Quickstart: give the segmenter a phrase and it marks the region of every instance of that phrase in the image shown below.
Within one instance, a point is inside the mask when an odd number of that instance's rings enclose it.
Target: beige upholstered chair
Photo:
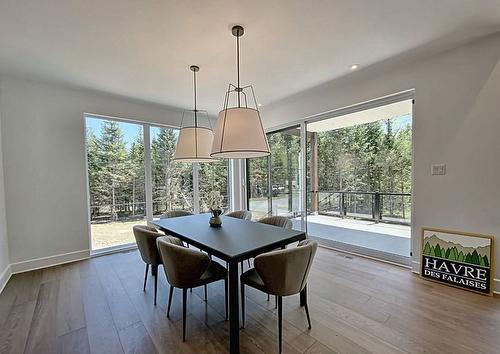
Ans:
[[[250,211],[244,210],[238,210],[240,211],[235,211],[225,214],[225,216],[241,219],[246,220],[251,220],[252,216],[252,214]]]
[[[228,290],[227,277],[227,270],[220,264],[211,260],[208,255],[200,251],[184,247],[181,240],[175,237],[169,236],[165,236],[157,239],[157,244],[162,261],[163,261],[165,273],[170,286],[169,297],[167,311],[167,317],[169,317],[170,310],[173,293],[174,288],[180,288],[183,292],[183,341],[185,341],[186,335],[186,321],[187,289],[197,287],[221,280],[224,280],[225,286],[225,295],[226,317],[227,319],[227,294]]]
[[[157,286],[158,266],[162,263],[156,244],[156,239],[164,234],[158,232],[155,228],[144,225],[134,225],[133,231],[142,260],[146,263],[146,267],[143,290],[145,292],[149,267],[151,264],[151,272],[154,279],[154,305],[156,305],[157,295]]]
[[[241,219],[246,220],[251,220],[252,217],[252,213],[250,211],[244,210],[238,210],[240,211],[235,211],[225,214],[225,216]],[[243,272],[243,263],[240,263],[241,268],[241,272]],[[247,260],[249,268],[251,266],[250,263],[250,259]]]
[[[281,250],[274,251],[257,256],[254,261],[254,267],[241,275],[242,322],[245,326],[245,302],[244,287],[247,285],[269,294],[277,296],[278,308],[279,353],[282,353],[282,297],[296,294],[301,292],[305,288],[308,276],[317,248],[317,242],[308,239],[300,242],[297,247]],[[311,330],[311,324],[307,302],[305,302],[305,309],[309,327]]]
[[[293,224],[291,220],[286,217],[282,216],[268,216],[270,217],[265,217],[257,221],[260,223],[280,227],[287,229],[292,229]],[[275,309],[277,306],[277,300],[276,298],[275,305]],[[268,295],[268,302],[269,300],[269,293]]]
[[[185,216],[193,215],[191,212],[183,210],[172,210],[166,212],[160,216],[160,219],[171,218]]]
[[[257,222],[261,223],[280,227],[287,229],[292,229],[293,224],[291,220],[286,217],[282,216],[271,216],[267,217],[264,217]]]

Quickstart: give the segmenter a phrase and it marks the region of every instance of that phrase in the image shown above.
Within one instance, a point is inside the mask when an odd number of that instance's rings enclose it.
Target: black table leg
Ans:
[[[230,346],[230,354],[240,354],[239,341],[239,329],[240,325],[239,320],[239,283],[238,262],[229,262],[229,324]]]
[[[300,306],[303,306],[307,304],[307,283],[306,285],[302,291],[300,293]]]

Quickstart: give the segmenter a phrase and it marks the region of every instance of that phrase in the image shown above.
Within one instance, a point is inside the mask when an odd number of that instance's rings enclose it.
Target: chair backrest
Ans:
[[[166,212],[160,216],[160,219],[173,218],[177,217],[193,215],[191,212],[183,210],[172,210]]]
[[[261,223],[280,227],[287,229],[292,229],[292,221],[286,217],[282,216],[271,216],[267,217],[264,217],[257,222]]]
[[[254,261],[255,268],[262,279],[269,294],[280,296],[286,296],[299,293],[305,286],[307,282],[307,278],[317,249],[317,242],[308,239],[300,242],[297,247],[281,250],[274,251],[257,256]]]
[[[240,211],[235,211],[225,214],[225,216],[241,219],[246,220],[251,220],[252,216],[252,214],[250,211],[242,210],[238,210]]]
[[[144,225],[134,225],[133,230],[134,236],[143,261],[148,264],[157,265],[161,264],[161,259],[157,249],[156,242],[157,238],[164,234],[159,233],[155,228]]]
[[[165,273],[169,283],[173,286],[179,288],[188,288],[193,287],[207,269],[211,261],[208,255],[200,251],[189,248],[183,246],[181,240],[172,236],[164,236],[157,239],[157,245],[164,267]]]

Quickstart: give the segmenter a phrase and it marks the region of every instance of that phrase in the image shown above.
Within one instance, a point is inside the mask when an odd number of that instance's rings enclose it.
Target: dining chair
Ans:
[[[146,267],[144,280],[143,291],[146,291],[146,287],[149,268],[151,264],[151,273],[154,278],[154,304],[156,307],[157,301],[158,266],[162,263],[161,258],[156,245],[156,239],[159,237],[164,235],[154,228],[146,225],[135,225],[133,228],[133,232],[142,260],[146,263]]]
[[[244,220],[251,220],[252,216],[252,214],[250,211],[244,210],[238,210],[240,211],[235,211],[225,214],[225,216],[230,217],[236,218]],[[243,262],[240,263],[241,269],[242,274],[243,272]],[[250,259],[247,259],[248,265],[251,268]]]
[[[309,239],[299,242],[297,247],[286,249],[273,251],[257,256],[254,261],[254,267],[242,274],[240,278],[241,284],[242,323],[245,328],[245,285],[255,288],[269,294],[277,296],[278,308],[278,319],[279,353],[282,353],[282,297],[300,293],[306,287],[308,275],[317,249],[317,242]],[[307,303],[307,299],[304,305],[309,329],[311,329],[311,322]]]
[[[193,215],[191,212],[183,210],[173,210],[163,213],[160,217],[160,219],[172,218],[177,217]]]
[[[292,221],[288,218],[284,216],[267,216],[257,221],[260,223],[280,227],[287,229],[292,229],[293,223],[292,225]],[[277,306],[277,299],[276,297],[275,304],[275,309]],[[269,295],[268,293],[268,301],[270,300]]]
[[[172,236],[164,236],[157,239],[157,246],[164,265],[164,270],[168,281],[170,285],[170,289],[167,310],[167,319],[169,317],[174,288],[182,289],[183,303],[183,342],[186,338],[186,321],[187,299],[187,289],[197,287],[221,280],[224,280],[225,294],[225,300],[226,320],[228,313],[228,272],[223,266],[216,262],[211,260],[207,254],[200,251],[185,247],[180,239]]]
[[[270,217],[265,217],[257,221],[260,223],[281,227],[287,229],[292,229],[293,223],[292,225],[292,221],[288,218],[284,216],[268,216]]]
[[[247,220],[251,220],[252,216],[252,214],[250,211],[244,210],[240,210],[236,211],[230,212],[224,215],[226,216],[240,219]]]

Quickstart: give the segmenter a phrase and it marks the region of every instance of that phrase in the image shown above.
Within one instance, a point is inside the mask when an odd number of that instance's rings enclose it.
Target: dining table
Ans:
[[[266,252],[285,247],[289,244],[305,239],[307,234],[303,231],[283,228],[256,222],[225,216],[221,217],[222,223],[221,227],[213,227],[209,225],[210,213],[206,213],[172,218],[155,220],[151,223],[167,234],[177,237],[188,244],[198,248],[226,262],[228,266],[229,294],[229,331],[230,353],[235,354],[240,353],[239,334],[240,327],[239,294],[239,269],[238,264],[243,261],[257,256]],[[303,306],[307,300],[307,286],[300,294],[300,305]]]

